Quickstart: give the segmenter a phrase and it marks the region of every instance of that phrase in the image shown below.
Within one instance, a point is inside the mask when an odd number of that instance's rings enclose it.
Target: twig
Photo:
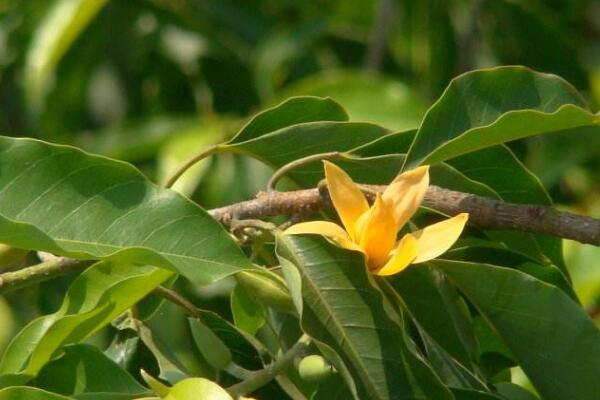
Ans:
[[[336,151],[331,152],[316,154],[312,155],[295,160],[287,164],[276,170],[269,180],[267,184],[267,191],[269,192],[275,190],[275,186],[279,180],[286,174],[294,169],[312,162],[324,160],[329,160],[341,158],[348,159],[352,158],[352,157],[343,153]]]
[[[310,342],[309,336],[303,335],[294,346],[274,361],[274,362],[263,369],[253,372],[244,380],[225,389],[235,398],[252,392],[263,386],[273,379],[287,368],[292,365],[296,357],[302,356],[306,351]]]
[[[179,306],[190,316],[196,318],[201,318],[202,314],[202,310],[198,308],[193,304],[175,291],[167,288],[163,286],[158,286],[152,291],[156,294],[175,304]]]
[[[480,196],[445,189],[431,185],[427,193],[423,205],[434,209],[449,215],[455,215],[466,211],[470,214],[469,223],[484,229],[497,230],[514,230],[555,236],[597,246],[600,246],[600,220],[567,212],[560,212],[550,207],[539,205],[508,203]],[[278,215],[306,214],[324,209],[329,201],[316,188],[296,191],[260,193],[255,199],[212,210],[208,212],[223,224],[228,225],[232,219],[261,218]],[[386,186],[366,186],[372,190],[382,191]]]
[[[209,214],[225,225],[229,226],[234,218],[241,219],[260,219],[271,216],[282,215],[308,214],[313,213],[323,208],[322,200],[317,189],[304,190],[284,192],[259,192],[255,199],[246,201],[215,209],[209,210]]]
[[[204,149],[196,155],[188,160],[183,164],[163,183],[163,187],[167,188],[171,188],[176,182],[187,170],[200,161],[209,156],[219,152],[223,149],[218,145],[213,145]]]
[[[7,272],[0,275],[0,294],[24,287],[63,275],[75,271],[81,271],[93,263],[95,261],[83,260],[77,260],[60,257],[31,266],[12,272]]]

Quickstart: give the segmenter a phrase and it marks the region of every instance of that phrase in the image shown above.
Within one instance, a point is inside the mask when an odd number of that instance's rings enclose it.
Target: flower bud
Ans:
[[[262,269],[255,269],[253,270],[246,270],[239,272],[235,275],[237,282],[242,286],[261,303],[278,311],[290,313],[294,313],[295,309],[290,296],[288,288],[282,278],[278,275],[272,272]]]

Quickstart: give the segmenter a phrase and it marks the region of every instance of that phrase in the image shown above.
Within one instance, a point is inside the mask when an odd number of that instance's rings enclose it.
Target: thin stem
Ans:
[[[171,188],[184,173],[194,165],[207,157],[219,152],[223,150],[223,147],[219,145],[212,145],[201,151],[196,155],[191,158],[185,162],[163,183],[163,187],[167,188]]]
[[[190,316],[196,318],[200,318],[202,315],[202,311],[189,301],[180,295],[176,291],[167,288],[163,286],[159,286],[154,289],[154,293],[179,306]]]
[[[244,380],[236,384],[231,386],[226,389],[230,394],[234,398],[250,393],[265,385],[286,369],[292,365],[296,357],[302,356],[306,351],[310,343],[310,339],[305,333],[295,345],[269,365],[263,369],[253,372]]]
[[[231,221],[230,228],[233,230],[247,228],[253,228],[265,232],[272,232],[278,228],[275,224],[257,219],[249,219],[235,220],[235,219]]]
[[[289,163],[284,165],[275,172],[270,179],[267,184],[267,191],[274,191],[277,183],[284,175],[297,168],[316,161],[338,159],[351,159],[352,157],[346,154],[340,152],[334,151],[336,152],[329,152],[316,154],[301,158],[295,160]]]
[[[75,271],[81,271],[92,264],[95,261],[85,260],[77,260],[60,257],[53,259],[15,271],[0,274],[0,294],[6,292],[24,287]]]

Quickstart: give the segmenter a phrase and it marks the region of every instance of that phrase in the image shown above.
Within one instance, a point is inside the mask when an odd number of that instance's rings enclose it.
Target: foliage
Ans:
[[[590,176],[597,172],[598,117],[594,110],[600,92],[588,45],[597,26],[584,31],[579,25],[599,12],[586,2],[396,1],[388,15],[380,11],[389,2],[239,2],[61,0],[0,2],[0,249],[0,399],[229,399],[247,396],[258,399],[595,399],[600,391],[600,333],[593,318],[600,293],[600,274],[591,266],[598,249],[567,242],[565,255],[561,238],[510,230],[486,230],[469,223],[456,244],[439,258],[403,267],[395,276],[379,276],[369,269],[359,245],[341,246],[317,234],[285,234],[283,227],[299,218],[340,222],[335,212],[244,221],[231,214],[225,226],[211,217],[211,208],[250,199],[266,187],[273,170],[287,169],[277,189],[314,189],[324,177],[322,159],[329,159],[358,183],[387,185],[400,173],[427,164],[433,185],[502,201],[553,206],[552,198],[590,215],[598,203]],[[12,292],[4,291],[2,276],[45,265],[47,254],[94,262],[90,267]],[[449,216],[423,206],[398,234],[404,238]],[[204,151],[205,157],[172,185],[165,185],[183,162]],[[386,37],[377,39],[380,27],[391,21]],[[384,40],[382,56],[376,56],[377,40]]]

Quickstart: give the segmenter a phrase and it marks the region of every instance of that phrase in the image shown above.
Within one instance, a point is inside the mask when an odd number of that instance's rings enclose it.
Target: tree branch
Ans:
[[[539,205],[508,203],[476,195],[449,190],[431,185],[422,205],[452,216],[464,212],[470,213],[469,223],[483,229],[498,230],[514,230],[532,233],[550,235],[600,247],[600,220],[567,212],[561,212],[549,207]],[[255,199],[209,210],[209,214],[226,226],[230,226],[232,221],[246,219],[259,219],[279,215],[288,215],[292,216],[312,214],[331,206],[326,186],[321,185],[317,188],[285,192],[260,192]],[[17,271],[0,274],[0,294],[10,290],[17,289],[77,270],[82,270],[94,261],[75,260],[64,258],[56,258]],[[372,197],[373,191],[383,191],[386,186],[364,185],[366,195]]]
[[[514,230],[532,233],[551,235],[584,243],[600,246],[600,220],[567,212],[561,212],[549,207],[539,205],[510,203],[475,195],[445,189],[431,185],[427,193],[423,205],[452,216],[464,212],[470,213],[469,223],[484,229],[497,230]],[[255,199],[208,211],[211,215],[225,225],[229,225],[232,219],[261,218],[278,215],[292,215],[313,213],[330,206],[327,190],[308,189],[288,192],[260,192]],[[365,185],[370,190],[383,191],[386,186],[377,186]]]

